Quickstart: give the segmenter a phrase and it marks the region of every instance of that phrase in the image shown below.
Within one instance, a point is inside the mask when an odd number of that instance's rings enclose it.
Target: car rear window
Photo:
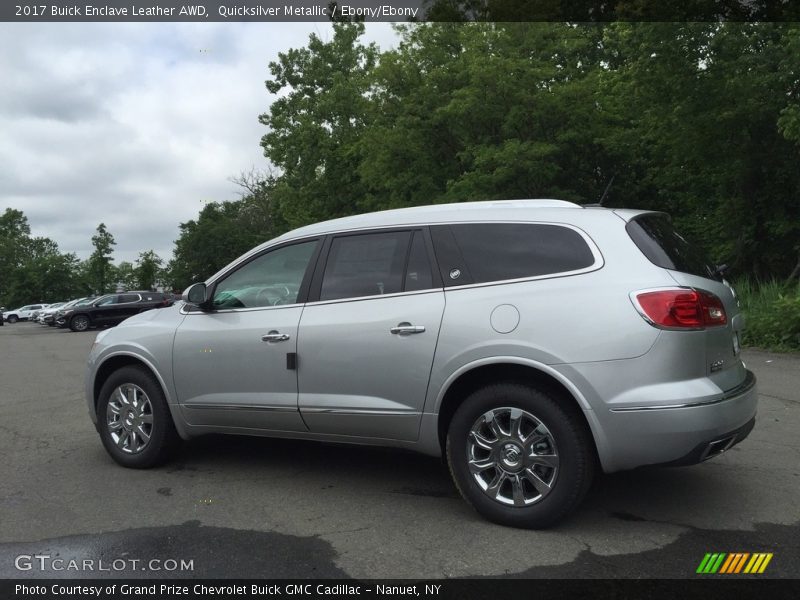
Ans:
[[[515,279],[571,272],[589,267],[595,263],[594,255],[585,240],[577,231],[564,226],[547,224],[503,223],[480,223],[437,226],[431,228],[443,278],[448,285],[459,285]]]
[[[701,247],[693,243],[678,232],[674,227],[668,215],[659,213],[652,213],[639,216],[631,220],[626,226],[628,234],[640,250],[653,264],[666,269],[678,271],[698,276],[720,280],[720,276],[715,268]]]

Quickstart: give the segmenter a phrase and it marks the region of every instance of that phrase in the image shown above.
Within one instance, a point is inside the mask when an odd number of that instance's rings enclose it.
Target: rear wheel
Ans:
[[[131,468],[149,468],[165,461],[179,441],[163,391],[153,375],[141,368],[129,366],[121,368],[110,376],[101,389],[97,412],[100,437],[107,451],[118,464]]]
[[[494,522],[515,527],[542,528],[553,525],[576,508],[591,484],[594,468],[594,456],[592,442],[576,409],[541,391],[520,383],[500,383],[477,390],[466,399],[456,412],[449,426],[447,441],[447,459],[454,480],[463,497],[483,516]]]
[[[70,320],[70,330],[78,332],[86,331],[89,327],[90,323],[88,317],[84,315],[77,315]]]

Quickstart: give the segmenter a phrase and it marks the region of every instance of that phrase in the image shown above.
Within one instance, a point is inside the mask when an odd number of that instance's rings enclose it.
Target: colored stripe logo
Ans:
[[[696,573],[701,574],[757,574],[764,573],[767,566],[773,557],[773,553],[706,553],[703,559],[697,568]]]

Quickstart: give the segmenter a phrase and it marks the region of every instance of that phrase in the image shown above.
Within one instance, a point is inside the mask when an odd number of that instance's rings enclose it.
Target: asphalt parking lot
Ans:
[[[523,531],[496,526],[479,518],[458,496],[441,461],[403,451],[278,440],[218,436],[186,442],[173,462],[155,470],[137,471],[119,468],[106,454],[87,415],[82,392],[84,360],[96,334],[58,330],[20,322],[0,330],[0,577],[88,577],[95,576],[440,578],[469,576],[691,578],[706,552],[774,552],[774,557],[763,577],[797,577],[800,546],[800,357],[744,350],[744,360],[759,378],[760,404],[756,427],[748,439],[718,458],[693,467],[639,471],[600,477],[578,513],[558,527],[545,531]],[[101,572],[17,570],[15,557],[37,553],[77,560],[162,560],[163,570],[156,571],[126,566],[122,572]],[[193,560],[191,572],[165,571],[169,560]]]

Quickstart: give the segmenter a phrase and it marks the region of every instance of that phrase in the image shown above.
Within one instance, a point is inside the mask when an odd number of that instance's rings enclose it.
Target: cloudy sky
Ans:
[[[164,258],[170,258],[179,223],[196,217],[204,202],[237,199],[240,189],[228,179],[252,168],[264,169],[268,166],[258,142],[266,129],[256,119],[273,101],[263,83],[269,77],[268,65],[281,51],[306,45],[310,32],[329,40],[333,33],[327,23],[77,24],[0,24],[0,70],[3,90],[0,99],[0,212],[9,206],[24,211],[34,234],[52,238],[62,250],[86,258],[91,251],[91,237],[98,223],[104,222],[117,241],[114,259],[133,261],[141,250],[153,249]],[[368,24],[365,39],[387,49],[396,39],[388,24]]]

